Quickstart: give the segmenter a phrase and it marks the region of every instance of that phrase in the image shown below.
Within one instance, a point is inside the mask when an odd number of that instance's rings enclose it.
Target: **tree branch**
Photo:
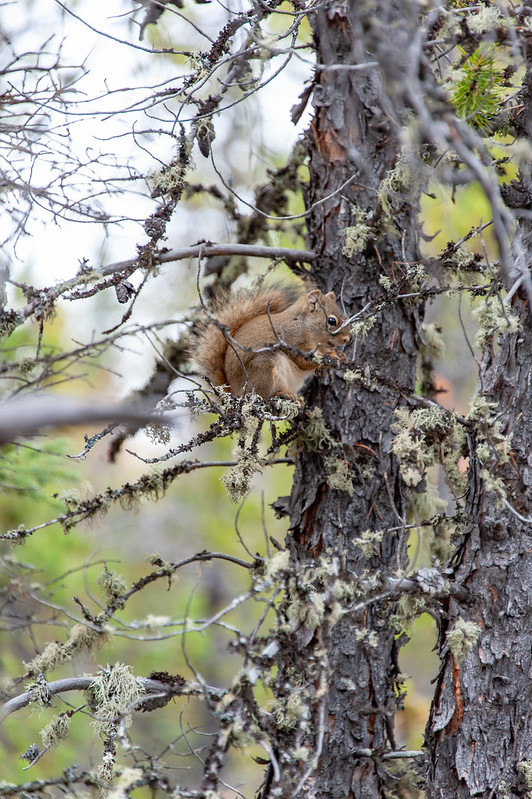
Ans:
[[[142,423],[155,422],[159,424],[172,424],[171,419],[166,415],[153,413],[153,408],[127,405],[90,405],[56,397],[47,397],[43,398],[34,398],[12,399],[0,405],[0,445],[9,443],[18,437],[34,435],[42,430],[68,425],[82,425],[93,422],[108,421],[119,423],[133,422]]]
[[[137,678],[144,691],[142,698],[144,702],[148,702],[153,695],[157,695],[160,700],[160,694],[165,694],[169,701],[173,696],[194,695],[208,693],[215,701],[219,701],[224,695],[224,690],[203,684],[189,682],[179,677],[172,678],[169,674],[167,681],[149,678]],[[79,691],[87,690],[94,680],[95,676],[81,676],[77,677],[61,679],[46,684],[48,694],[52,696],[74,690]],[[0,725],[11,714],[29,705],[35,698],[34,692],[30,690],[7,701],[0,709]]]

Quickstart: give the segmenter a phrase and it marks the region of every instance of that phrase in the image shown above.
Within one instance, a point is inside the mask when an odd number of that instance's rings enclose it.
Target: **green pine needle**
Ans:
[[[491,130],[494,120],[499,108],[501,89],[502,71],[497,67],[495,62],[496,48],[494,44],[486,45],[482,43],[471,55],[464,64],[462,68],[462,74],[452,97],[452,102],[458,116],[464,119],[484,134],[488,134]]]

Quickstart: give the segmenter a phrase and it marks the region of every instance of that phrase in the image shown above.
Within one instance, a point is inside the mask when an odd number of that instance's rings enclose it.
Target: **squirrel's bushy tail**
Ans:
[[[206,376],[214,385],[224,385],[228,383],[224,368],[225,355],[228,343],[223,331],[216,324],[213,319],[217,320],[233,336],[242,325],[250,320],[268,313],[275,314],[283,311],[295,302],[302,292],[295,287],[280,285],[274,285],[255,290],[241,290],[233,294],[226,292],[218,296],[208,307],[211,318],[199,325],[191,350],[192,357],[197,364],[202,375]]]

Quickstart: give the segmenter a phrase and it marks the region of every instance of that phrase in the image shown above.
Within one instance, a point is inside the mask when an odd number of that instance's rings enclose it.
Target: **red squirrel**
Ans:
[[[329,356],[343,363],[348,362],[345,354],[336,349],[352,340],[348,328],[339,329],[345,321],[345,317],[337,304],[334,292],[324,294],[317,288],[300,295],[289,286],[273,286],[259,289],[255,292],[243,291],[219,298],[211,309],[212,316],[227,329],[230,339],[212,320],[206,322],[197,335],[193,350],[193,356],[203,374],[215,385],[226,385],[236,397],[253,390],[265,399],[274,397],[295,398],[307,378],[319,368],[319,364],[290,351],[284,351],[278,345],[283,344],[303,352]]]

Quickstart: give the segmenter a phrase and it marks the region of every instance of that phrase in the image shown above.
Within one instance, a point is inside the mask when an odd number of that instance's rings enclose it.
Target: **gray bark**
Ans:
[[[520,306],[523,332],[504,339],[496,356],[486,361],[484,380],[487,399],[494,402],[506,436],[511,437],[511,455],[508,463],[492,469],[493,477],[503,477],[509,502],[528,523],[517,517],[485,483],[481,476],[482,467],[475,451],[475,437],[470,443],[470,469],[467,515],[471,520],[458,553],[453,579],[468,588],[471,598],[466,604],[451,600],[444,632],[453,628],[458,618],[474,622],[481,628],[478,643],[460,663],[448,648],[444,636],[441,644],[443,661],[427,732],[427,743],[431,758],[426,799],[449,797],[523,797],[529,787],[519,764],[532,758],[532,662],[530,646],[532,634],[532,526],[530,522],[532,493],[532,460],[530,450],[532,438],[532,395],[530,385],[532,357],[532,334],[527,306],[519,299],[515,305]]]
[[[310,247],[319,254],[318,263],[311,266],[311,276],[323,290],[336,290],[352,315],[383,293],[378,279],[384,275],[395,281],[417,258],[416,220],[418,199],[399,192],[392,197],[393,219],[387,218],[377,194],[381,182],[396,165],[400,151],[397,122],[402,111],[389,102],[376,68],[327,70],[330,65],[362,64],[382,58],[382,74],[393,73],[398,64],[390,65],[392,36],[400,38],[408,34],[405,8],[393,3],[381,4],[378,21],[367,4],[332,3],[318,9],[314,22],[318,70],[313,102],[315,114],[306,139],[311,159],[307,206],[335,192],[334,196],[314,207],[308,221]],[[297,575],[304,564],[322,564],[326,573],[354,587],[362,576],[395,574],[406,566],[405,495],[397,464],[390,451],[394,410],[403,399],[388,386],[394,381],[414,389],[416,367],[414,312],[398,300],[379,316],[367,339],[359,337],[350,353],[354,368],[371,368],[371,379],[349,385],[330,372],[312,385],[306,405],[322,409],[326,426],[341,446],[322,453],[303,451],[298,459],[290,503],[293,567]],[[281,659],[287,692],[294,689],[294,673],[309,699],[307,743],[319,762],[317,778],[300,779],[295,796],[376,798],[393,779],[373,754],[395,747],[393,728],[397,704],[397,640],[388,620],[390,603],[374,601],[358,612],[347,613],[338,621],[328,618],[313,634],[297,637],[296,650]],[[343,460],[353,480],[353,494],[329,487],[327,455]],[[344,251],[346,228],[359,224],[361,211],[370,231],[366,244],[348,258]],[[354,539],[367,529],[383,532],[374,555],[366,558]],[[286,769],[284,779],[293,785],[301,775]],[[386,386],[378,377],[386,375]]]
[[[450,797],[477,797],[513,799],[530,795],[532,754],[532,470],[531,444],[532,440],[532,330],[529,305],[522,287],[512,299],[513,311],[519,316],[521,328],[516,334],[502,336],[494,353],[490,348],[484,355],[479,389],[494,406],[493,417],[501,424],[499,437],[488,424],[485,430],[479,429],[469,442],[469,476],[466,512],[470,522],[455,556],[454,581],[470,590],[468,603],[451,599],[440,642],[442,664],[427,730],[427,746],[431,757],[426,799],[446,799]],[[445,632],[453,629],[458,619],[474,622],[480,628],[478,642],[461,662],[447,646]],[[521,172],[519,181],[506,201],[514,208],[530,206],[530,169]],[[532,76],[530,69],[526,76],[522,96],[525,111],[520,116],[521,134],[532,135],[530,88]],[[505,436],[508,455],[506,462],[493,450],[490,461],[477,455],[478,442],[485,437],[493,449]],[[530,221],[518,225],[518,235],[530,261],[532,245]],[[485,475],[501,480],[507,497],[503,498],[492,489]],[[516,201],[515,189],[520,188],[521,203]]]

